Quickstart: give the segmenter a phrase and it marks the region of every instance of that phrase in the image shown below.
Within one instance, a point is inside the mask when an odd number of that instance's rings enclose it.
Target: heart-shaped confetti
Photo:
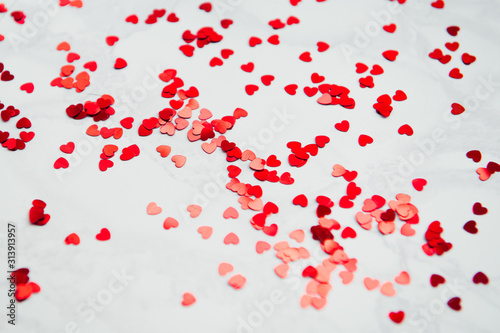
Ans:
[[[197,229],[198,233],[200,233],[203,239],[209,239],[213,232],[213,228],[209,226],[202,226]]]
[[[460,311],[462,307],[461,306],[461,299],[458,297],[452,297],[447,303],[450,308],[456,311]]]
[[[485,206],[484,208],[481,203],[477,202],[473,205],[473,213],[476,215],[483,215],[487,214],[488,210]]]
[[[164,229],[169,230],[167,229],[173,228],[177,228],[179,225],[178,221],[175,219],[171,217],[167,217],[164,221],[163,225]]]
[[[390,312],[389,314],[389,318],[394,322],[398,324],[402,322],[404,319],[405,314],[403,311],[400,311],[396,312]]]
[[[489,280],[487,276],[482,272],[479,272],[475,274],[473,278],[473,282],[476,284],[485,284],[485,285],[489,283]]]
[[[233,271],[234,269],[232,265],[228,263],[220,263],[218,269],[219,274],[220,276],[224,276],[229,273]]]
[[[157,206],[158,205],[154,202],[150,202],[147,207],[147,214],[150,215],[157,215],[161,213],[162,212],[162,208]]]
[[[111,236],[109,230],[106,228],[102,228],[100,232],[100,233],[95,236],[97,240],[101,241],[105,241],[109,240]]]
[[[478,232],[476,221],[471,220],[471,221],[466,222],[464,226],[463,227],[464,230],[471,234],[477,234]]]
[[[189,306],[193,305],[196,301],[196,299],[194,295],[190,293],[186,292],[185,294],[184,292],[182,299],[182,303],[181,301],[182,306]]]
[[[246,278],[240,274],[238,274],[233,276],[228,280],[228,284],[236,290],[243,288],[246,283]]]
[[[271,248],[270,244],[264,241],[258,241],[256,244],[256,252],[260,254],[261,254],[266,251],[271,249]]]
[[[436,287],[440,284],[444,284],[446,281],[443,277],[437,274],[432,274],[430,278],[430,283],[432,287]]]

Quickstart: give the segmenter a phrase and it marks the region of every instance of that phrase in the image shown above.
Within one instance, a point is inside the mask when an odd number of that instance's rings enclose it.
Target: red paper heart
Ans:
[[[127,22],[131,23],[136,24],[138,23],[138,19],[137,15],[132,15],[128,16],[125,20]]]
[[[447,32],[452,36],[457,36],[458,33],[460,29],[458,26],[451,26],[447,28]]]
[[[219,58],[217,57],[213,57],[210,61],[209,65],[212,67],[218,66],[222,66],[223,65],[223,61]]]
[[[112,46],[120,39],[116,36],[109,36],[107,37],[106,38],[106,43],[110,46]]]
[[[356,73],[360,74],[365,72],[367,71],[369,67],[366,65],[362,63],[356,63]]]
[[[386,32],[393,33],[395,32],[396,28],[396,24],[392,23],[388,25],[384,25],[383,28]]]
[[[342,231],[341,236],[343,239],[350,238],[356,238],[356,233],[351,227],[347,227]]]
[[[414,179],[412,182],[413,187],[418,191],[422,191],[425,185],[427,185],[427,181],[426,180],[421,178],[416,178],[418,179]]]
[[[258,86],[253,84],[248,84],[250,85],[246,85],[245,88],[246,93],[251,96],[252,95],[257,91],[259,90],[259,88]]]
[[[463,78],[463,75],[458,68],[453,68],[449,73],[449,75],[450,77],[455,79],[459,79]]]
[[[464,226],[463,227],[464,230],[471,234],[475,234],[478,233],[478,230],[476,226],[476,221],[471,220],[471,221],[466,222]]]
[[[457,42],[451,42],[453,43],[447,42],[449,43],[445,43],[445,47],[451,51],[453,52],[457,50],[459,47],[459,43]]]
[[[302,194],[295,197],[292,202],[295,205],[300,205],[302,207],[306,207],[308,205],[308,201],[306,196],[303,194]]]
[[[106,228],[102,228],[100,232],[100,233],[95,236],[97,240],[101,241],[105,241],[109,240],[111,235],[110,234],[109,230]]]
[[[199,7],[199,9],[203,10],[208,13],[209,12],[212,10],[212,4],[209,2],[205,2],[207,3],[202,3]]]
[[[31,93],[34,91],[34,87],[33,83],[26,83],[20,86],[20,90],[25,91],[30,94]]]
[[[362,134],[362,135],[359,136],[358,141],[359,145],[363,147],[369,144],[373,143],[373,139],[370,136]]]
[[[56,169],[60,169],[61,168],[65,169],[69,167],[69,163],[65,158],[61,157],[62,158],[57,159],[54,164],[54,168]]]
[[[444,2],[443,0],[436,0],[435,2],[431,3],[431,6],[435,8],[440,9],[444,8],[445,3]]]
[[[479,272],[474,275],[473,280],[474,283],[477,284],[481,283],[486,285],[487,284],[489,283],[489,280],[487,276],[482,272]]]
[[[406,125],[402,125],[398,130],[398,133],[401,135],[405,135],[410,136],[414,134],[413,130],[411,126],[407,124],[404,124]]]
[[[62,145],[60,146],[60,150],[65,153],[69,154],[73,153],[73,152],[75,148],[75,144],[72,142],[68,142],[66,145]]]
[[[489,210],[485,207],[483,207],[481,203],[477,202],[473,205],[473,213],[476,215],[485,215],[488,211]]]
[[[482,157],[482,155],[480,151],[476,150],[472,150],[468,152],[467,151],[466,157],[470,158],[471,159],[476,163],[481,161]]]
[[[348,121],[346,120],[341,121],[343,122],[337,123],[336,123],[334,127],[338,130],[343,132],[347,132],[349,129],[350,125]]]
[[[296,84],[292,84],[288,85],[284,88],[286,92],[290,95],[295,95],[296,93],[296,91],[298,87]]]
[[[433,274],[430,279],[430,283],[432,287],[436,287],[440,284],[444,284],[446,281],[443,277],[437,274]]]
[[[450,308],[456,311],[460,311],[461,309],[461,299],[458,297],[453,297],[447,303]]]
[[[310,53],[311,52],[306,52],[302,53],[299,57],[299,59],[305,62],[311,62],[312,60]]]
[[[329,44],[320,41],[320,42],[317,43],[318,52],[324,52],[330,48]]]
[[[393,312],[390,312],[389,314],[389,318],[394,322],[398,324],[402,322],[404,318],[405,315],[403,311],[398,311],[397,313]]]
[[[262,40],[260,38],[256,37],[252,37],[249,39],[249,43],[250,47],[256,47],[254,46],[258,45],[262,43]]]
[[[462,60],[465,65],[469,65],[474,62],[476,61],[476,57],[467,53],[464,53],[462,56]]]
[[[397,56],[398,56],[399,52],[395,50],[387,50],[382,53],[383,57],[390,61],[395,61]]]
[[[246,72],[251,73],[254,69],[254,63],[252,62],[247,63],[249,64],[245,64],[241,65],[241,69]]]
[[[127,62],[123,59],[121,58],[117,58],[115,61],[114,68],[117,69],[122,69],[126,67],[127,66]]]
[[[269,86],[271,83],[275,78],[273,75],[265,75],[261,77],[261,81],[265,86]]]
[[[452,108],[451,113],[454,115],[458,115],[464,112],[465,110],[465,108],[461,105],[457,103],[453,103],[451,106]]]
[[[229,19],[224,19],[222,20],[221,21],[221,26],[225,29],[227,29],[232,23],[233,25],[233,20]]]
[[[5,71],[1,74],[0,79],[2,81],[10,81],[14,79],[14,75],[12,75],[9,71]]]

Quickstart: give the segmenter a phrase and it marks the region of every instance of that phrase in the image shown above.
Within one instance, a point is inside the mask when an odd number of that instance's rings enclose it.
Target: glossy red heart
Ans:
[[[312,60],[310,53],[311,52],[306,52],[302,53],[299,57],[299,59],[305,62],[311,62]]]
[[[122,69],[126,67],[127,66],[127,62],[123,59],[121,58],[117,58],[115,61],[114,68],[117,69]]]
[[[461,299],[458,297],[453,297],[447,303],[450,308],[456,311],[460,311],[461,309]]]
[[[296,84],[292,84],[288,85],[284,88],[286,92],[290,95],[295,95],[296,93],[296,91],[298,87]]]
[[[489,210],[485,207],[483,207],[481,203],[477,202],[473,205],[473,213],[476,215],[485,215],[488,211]]]
[[[477,284],[481,283],[486,285],[487,284],[489,283],[489,280],[487,276],[482,272],[479,272],[474,275],[473,280],[474,283]]]
[[[132,15],[128,16],[125,20],[127,22],[131,23],[136,24],[138,23],[138,19],[137,15]]]
[[[387,50],[382,53],[383,57],[390,61],[395,61],[397,56],[398,56],[399,52],[395,50]]]
[[[454,115],[458,115],[464,112],[465,110],[465,108],[461,105],[457,103],[453,103],[451,106],[452,108],[451,113]]]
[[[476,57],[467,53],[464,53],[462,56],[462,60],[465,65],[469,65],[474,62],[476,61]]]
[[[25,91],[30,94],[31,93],[34,91],[34,87],[33,83],[26,83],[20,86],[20,90]]]
[[[344,120],[339,123],[336,123],[334,127],[338,130],[343,132],[347,132],[349,129],[350,125],[348,121],[346,120]]]
[[[402,322],[404,318],[405,315],[403,311],[402,311],[395,312],[390,312],[389,314],[389,318],[394,322],[398,324]]]
[[[460,29],[458,26],[450,26],[446,29],[448,33],[452,36],[457,36],[458,33]]]
[[[256,37],[251,37],[249,40],[249,45],[252,47],[256,47],[254,46],[258,45],[262,43],[262,40],[260,38]]]
[[[398,130],[398,133],[401,135],[405,135],[410,136],[414,134],[413,130],[411,126],[407,124],[404,124],[406,125],[402,125]]]
[[[471,221],[466,222],[464,226],[463,225],[463,229],[469,233],[474,234],[478,233],[478,230],[476,226],[476,221],[471,220]]]
[[[249,62],[249,63],[241,65],[241,69],[246,72],[251,73],[254,69],[254,64],[253,62]]]
[[[453,68],[449,73],[449,75],[450,77],[455,79],[459,79],[463,78],[463,75],[458,68]]]
[[[370,136],[362,134],[362,135],[359,136],[358,141],[359,145],[363,147],[369,144],[373,143],[373,139]]]
[[[101,241],[105,241],[109,240],[111,235],[110,234],[109,230],[106,228],[102,228],[100,232],[100,233],[95,236],[97,240]]]

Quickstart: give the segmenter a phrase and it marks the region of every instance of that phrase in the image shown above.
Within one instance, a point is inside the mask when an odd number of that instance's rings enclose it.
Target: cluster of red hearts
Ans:
[[[472,281],[475,284],[483,284],[485,285],[489,283],[489,279],[485,273],[479,271],[473,276]],[[446,279],[442,276],[438,274],[432,274],[430,278],[430,283],[433,288],[437,288],[440,285],[446,283]],[[462,307],[461,304],[461,297],[453,297],[446,303],[450,308],[456,311],[460,311]]]
[[[99,163],[99,169],[104,172],[109,168],[113,167],[115,165],[111,159],[118,150],[118,146],[110,144],[104,146],[102,152],[100,156],[101,159]],[[137,156],[141,153],[139,147],[135,144],[133,144],[128,147],[123,148],[120,156],[120,160],[124,161],[128,161]]]
[[[403,101],[407,99],[407,95],[401,90],[397,90],[392,98],[392,100],[389,94],[384,94],[378,97],[377,99],[377,103],[373,104],[373,107],[376,111],[379,114],[383,117],[386,118],[390,116],[393,110],[392,103],[393,99],[395,101]]]
[[[479,176],[480,181],[485,181],[489,179],[495,172],[500,172],[500,165],[495,162],[491,161],[485,166],[487,167],[479,167],[476,171]],[[466,156],[471,159],[476,163],[480,162],[482,158],[482,153],[478,150],[472,150],[468,152],[467,151]]]
[[[428,227],[428,229],[425,234],[425,238],[427,243],[422,246],[423,251],[428,255],[431,256],[435,254],[440,255],[452,249],[452,244],[444,240],[441,236],[441,234],[443,231],[439,221],[433,221]]]
[[[375,195],[365,200],[361,211],[356,213],[355,217],[360,226],[366,230],[370,230],[372,226],[371,223],[374,217],[378,224],[378,230],[385,235],[394,233],[396,229],[395,219],[398,218],[405,223],[401,228],[400,233],[405,236],[413,236],[415,232],[410,225],[419,223],[418,208],[411,203],[411,198],[408,194],[396,194],[396,200],[392,200],[388,202],[389,208],[386,210],[380,209],[385,205],[386,201],[382,196]]]
[[[50,84],[51,86],[69,89],[73,89],[74,88],[76,92],[80,93],[84,91],[90,84],[90,75],[84,70],[80,72],[73,78],[71,76],[75,70],[75,65],[68,64],[61,67],[60,76],[52,80]],[[59,44],[56,48],[59,51],[67,51],[68,53],[66,57],[67,63],[72,63],[80,59],[80,55],[74,52],[69,52],[71,48],[70,44],[64,41]],[[93,72],[97,69],[97,65],[95,61],[89,61],[83,65],[83,68],[87,69],[92,72]]]
[[[76,119],[83,119],[87,117],[92,117],[95,122],[108,120],[107,119],[111,116],[116,113],[112,106],[115,101],[113,97],[105,94],[95,101],[87,101],[83,104],[70,105],[66,110],[66,114],[71,118]]]
[[[33,293],[37,293],[41,290],[38,284],[33,282],[29,282],[29,268],[21,268],[11,273],[11,278],[13,278],[15,282],[14,282],[16,286],[15,297],[18,302],[21,302],[29,298]]]
[[[50,219],[50,215],[49,214],[45,214],[44,209],[46,208],[46,204],[43,200],[35,199],[32,203],[32,207],[29,212],[29,220],[31,224],[42,226],[48,223]]]
[[[262,230],[266,234],[270,236],[275,236],[278,231],[278,226],[274,223],[266,227],[266,219],[272,215],[278,213],[279,209],[277,205],[272,202],[267,202],[263,207],[259,207],[263,212],[257,214],[251,218],[250,223],[256,230]],[[249,207],[252,205],[249,203]]]
[[[166,10],[164,9],[154,9],[152,13],[148,15],[144,22],[149,25],[150,25],[154,24],[158,22],[158,18],[159,19],[166,15]],[[125,22],[129,23],[136,24],[140,21],[137,15],[133,14],[128,16],[125,20]],[[172,12],[167,16],[166,21],[169,22],[174,23],[179,21],[179,19],[176,15],[176,14]]]
[[[26,19],[26,16],[23,11],[12,11],[11,14],[12,17],[15,22],[19,24],[24,24]],[[7,13],[8,11],[8,10],[3,3],[0,3],[0,14],[3,13]]]
[[[470,220],[464,224],[463,229],[467,232],[471,234],[477,234],[478,232],[477,225],[476,221],[472,220]],[[481,203],[475,203],[472,210],[474,215],[484,215],[488,212],[487,208],[483,207]]]
[[[306,94],[310,97],[314,96],[318,90],[322,93],[322,97],[318,98],[317,102],[322,105],[339,105],[347,109],[354,109],[355,105],[355,100],[349,96],[350,90],[346,87],[333,84],[321,84],[316,89],[313,94],[308,94],[306,91]]]
[[[169,102],[171,108],[166,108],[159,112],[158,117],[145,118],[138,129],[139,136],[150,136],[155,128],[159,128],[162,134],[174,135],[177,130],[182,130],[190,126],[188,121],[192,116],[192,111],[199,108],[199,104],[195,98],[199,96],[199,92],[197,88],[193,86],[186,90],[181,89],[184,85],[183,80],[177,76],[177,71],[174,69],[168,69],[159,74],[159,78],[164,82],[169,84],[164,87],[160,96],[171,100]],[[212,114],[208,109],[202,108],[197,120],[193,121],[192,127],[187,134],[189,141],[193,142],[199,140],[206,141],[215,137],[215,132],[223,134],[228,130],[232,129],[237,119],[248,116],[246,111],[237,107],[231,116],[225,116],[220,119],[215,119],[210,122],[206,121],[211,118]],[[214,144],[213,150],[203,149],[208,153],[212,153],[218,144]],[[175,95],[180,99],[174,99]],[[188,100],[186,105],[185,100]]]
[[[380,65],[376,64],[375,63],[370,71],[370,75],[366,76],[367,77],[361,78],[359,79],[359,83],[361,88],[374,88],[375,84],[374,83],[373,76],[370,76],[373,75],[380,75],[384,73],[383,69]],[[356,68],[356,73],[361,74],[367,71],[369,68],[366,64],[359,62],[355,64]]]
[[[223,38],[223,36],[219,34],[211,27],[204,27],[200,29],[196,34],[192,34],[188,29],[182,34],[182,38],[187,44],[179,46],[179,48],[183,54],[189,57],[193,56],[195,50],[195,46],[189,44],[195,41],[198,48],[203,48],[203,47],[212,43],[216,43],[220,42]]]
[[[305,165],[311,156],[315,156],[319,153],[319,148],[324,148],[325,146],[330,140],[328,136],[320,135],[315,138],[315,144],[309,144],[303,147],[301,143],[296,141],[291,141],[287,143],[287,148],[291,149],[291,153],[288,158],[289,164],[293,167],[301,167]]]
[[[437,60],[442,64],[446,64],[451,61],[452,57],[451,55],[445,55],[441,49],[437,48],[429,54],[429,58]],[[463,63],[468,66],[469,65],[476,61],[476,57],[467,53],[463,53],[461,57]],[[449,74],[450,78],[459,79],[463,78],[463,74],[461,73],[459,68],[454,68],[450,70]],[[459,46],[459,42],[449,42],[445,43],[445,46],[449,51],[454,52],[458,50]],[[449,26],[446,31],[453,37],[457,36],[460,29],[458,26]]]
[[[6,148],[11,151],[22,150],[26,147],[26,143],[32,140],[36,133],[30,131],[30,132],[23,131],[19,133],[20,139],[10,137],[10,133],[6,131],[5,132],[0,130],[0,143],[2,147]],[[3,122],[8,122],[10,119],[19,115],[20,111],[13,106],[9,106],[4,109],[5,105],[0,102],[0,114]],[[28,118],[24,117],[17,121],[16,126],[17,129],[28,129],[32,126],[31,122]]]
[[[83,2],[80,0],[59,0],[59,4],[62,8],[63,7],[68,5],[72,7],[80,8],[83,6]]]

